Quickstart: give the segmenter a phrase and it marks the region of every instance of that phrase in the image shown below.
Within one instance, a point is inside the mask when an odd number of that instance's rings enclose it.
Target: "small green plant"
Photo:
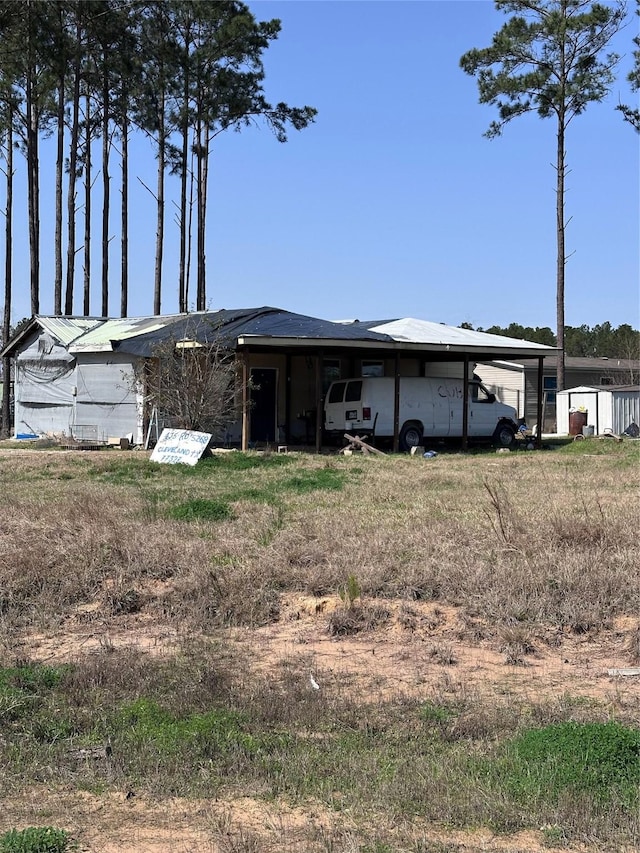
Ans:
[[[430,702],[425,702],[421,707],[419,713],[420,718],[426,723],[433,726],[442,726],[447,724],[456,717],[453,711],[440,705],[436,705]]]
[[[54,667],[26,662],[12,667],[0,668],[0,687],[5,686],[13,687],[28,692],[36,692],[43,689],[51,689],[59,684],[68,667]]]
[[[190,500],[179,504],[170,510],[169,515],[176,520],[187,521],[222,521],[235,518],[235,516],[232,509],[227,501],[218,499],[199,499]]]
[[[543,845],[549,847],[555,847],[564,846],[567,841],[567,836],[563,827],[557,824],[547,824],[541,827]]]
[[[352,610],[354,607],[356,599],[361,598],[361,588],[359,583],[354,574],[350,574],[348,577],[346,582],[338,588],[339,595],[343,603],[348,610]]]
[[[0,836],[0,853],[63,853],[77,848],[65,830],[58,829],[51,827],[29,827],[22,830],[12,829]]]

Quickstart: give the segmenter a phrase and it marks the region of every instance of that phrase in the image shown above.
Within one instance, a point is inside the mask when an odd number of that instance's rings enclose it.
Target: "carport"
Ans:
[[[285,405],[284,440],[287,444],[291,433],[291,414],[292,358],[303,355],[313,363],[314,389],[311,413],[314,419],[315,449],[319,453],[322,447],[323,407],[323,364],[326,359],[342,358],[352,365],[351,375],[356,376],[356,363],[376,359],[381,360],[394,375],[394,425],[393,448],[396,453],[399,448],[400,377],[408,374],[409,362],[414,375],[425,375],[425,364],[462,364],[463,386],[463,425],[462,448],[468,449],[469,366],[475,362],[524,358],[535,359],[537,364],[537,422],[541,424],[543,392],[543,362],[545,355],[557,352],[554,348],[527,341],[518,340],[411,318],[389,321],[353,321],[333,323],[323,321],[325,337],[306,336],[302,327],[298,330],[301,334],[279,334],[272,328],[265,334],[239,334],[235,347],[242,366],[243,416],[241,447],[246,450],[250,445],[252,409],[250,402],[250,382],[252,365],[266,354],[282,353],[286,360],[285,378],[287,393]],[[541,445],[541,430],[535,439],[536,447]],[[367,338],[372,332],[375,338]]]

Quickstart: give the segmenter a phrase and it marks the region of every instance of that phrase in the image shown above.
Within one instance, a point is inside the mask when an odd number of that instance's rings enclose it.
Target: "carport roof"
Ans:
[[[525,340],[515,339],[415,318],[404,318],[395,320],[375,321],[354,321],[349,325],[358,326],[389,335],[396,341],[441,347],[453,347],[470,351],[493,349],[507,349],[515,354],[534,351],[534,355],[556,352],[555,348]]]

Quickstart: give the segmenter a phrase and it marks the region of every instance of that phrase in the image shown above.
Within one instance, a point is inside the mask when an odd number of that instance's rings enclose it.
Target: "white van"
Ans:
[[[463,378],[400,377],[399,438],[400,449],[406,451],[423,444],[425,438],[430,439],[462,438],[462,414]],[[394,377],[364,377],[333,382],[327,390],[324,408],[324,425],[327,438],[340,438],[347,432],[356,431],[379,437],[394,437]],[[489,439],[501,446],[510,446],[518,429],[516,409],[501,403],[475,378],[469,381],[469,402],[468,437],[474,439]]]

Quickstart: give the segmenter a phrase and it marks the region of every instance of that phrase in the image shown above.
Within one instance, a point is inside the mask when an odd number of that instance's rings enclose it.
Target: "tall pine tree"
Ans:
[[[556,294],[558,362],[557,387],[563,390],[565,382],[564,358],[566,233],[565,209],[566,137],[569,124],[593,102],[602,101],[614,79],[613,72],[619,57],[605,51],[612,38],[623,24],[626,12],[623,0],[615,0],[611,5],[591,4],[590,0],[495,0],[496,9],[512,16],[496,34],[490,47],[470,50],[462,56],[460,63],[464,72],[477,77],[480,102],[497,106],[500,120],[492,122],[486,134],[490,138],[500,135],[505,125],[515,118],[532,112],[543,118],[554,118],[556,127]]]

